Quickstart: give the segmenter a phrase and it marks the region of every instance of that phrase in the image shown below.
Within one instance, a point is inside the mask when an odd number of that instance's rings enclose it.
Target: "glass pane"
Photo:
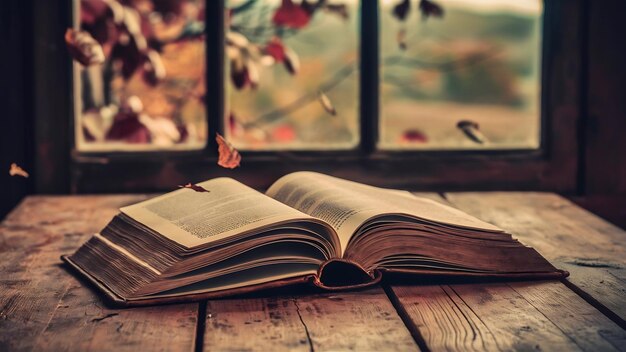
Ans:
[[[226,21],[227,26],[225,68],[226,113],[225,122],[227,137],[237,148],[247,150],[275,150],[279,149],[302,150],[346,149],[355,147],[359,141],[358,100],[358,0],[348,0],[328,2],[280,0],[227,0]]]
[[[86,31],[100,43],[105,55],[104,64],[85,67],[75,63],[76,141],[77,150],[92,151],[183,150],[204,148],[206,140],[206,115],[204,103],[205,83],[204,0],[185,0],[169,1],[147,0],[82,0],[75,3],[76,18],[81,29]]]
[[[435,9],[427,18],[418,7],[418,1],[410,1],[409,11],[398,7],[408,2],[400,0],[381,0],[381,91],[380,147],[386,149],[505,149],[538,148],[540,139],[540,74],[542,7],[542,0],[436,0],[443,10],[443,17],[438,17]],[[408,15],[402,20],[403,11]]]

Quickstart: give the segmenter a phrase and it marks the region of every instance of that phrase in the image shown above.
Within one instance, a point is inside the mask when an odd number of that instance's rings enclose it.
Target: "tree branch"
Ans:
[[[318,91],[310,92],[302,96],[288,104],[280,108],[271,111],[260,116],[253,121],[242,124],[245,128],[257,126],[266,123],[270,123],[281,118],[283,116],[299,109],[318,99]],[[358,70],[357,64],[355,62],[351,62],[340,69],[329,79],[320,85],[318,90],[326,92],[334,88]]]

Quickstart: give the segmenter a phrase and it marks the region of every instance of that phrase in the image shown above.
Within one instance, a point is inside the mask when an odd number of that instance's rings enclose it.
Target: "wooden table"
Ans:
[[[448,193],[421,195],[447,203],[512,232],[523,242],[534,247],[557,266],[571,272],[570,278],[562,282],[526,282],[375,287],[366,291],[277,297],[264,296],[219,300],[197,303],[118,310],[107,308],[96,294],[63,268],[58,256],[72,252],[107,223],[120,207],[147,198],[140,195],[101,196],[33,196],[26,199],[7,217],[0,227],[0,350],[113,350],[117,351],[180,350],[258,350],[267,351],[290,350],[314,351],[331,350],[518,350],[597,351],[626,350],[626,233],[556,195],[547,193]]]

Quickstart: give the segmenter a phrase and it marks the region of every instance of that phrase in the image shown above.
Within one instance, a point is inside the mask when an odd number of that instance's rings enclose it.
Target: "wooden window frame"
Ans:
[[[60,172],[54,175],[44,175],[38,180],[37,190],[51,192],[67,190],[77,193],[128,192],[146,192],[170,190],[177,185],[222,176],[232,177],[262,190],[285,173],[301,170],[317,171],[380,186],[420,190],[540,190],[570,193],[576,191],[578,180],[578,139],[581,103],[583,68],[583,18],[584,0],[546,0],[543,30],[542,58],[541,133],[540,149],[522,150],[390,151],[376,150],[379,108],[378,41],[361,41],[360,99],[361,143],[356,150],[319,151],[242,151],[242,166],[234,170],[222,169],[216,165],[217,156],[214,138],[210,138],[205,149],[196,151],[120,152],[81,152],[75,149],[71,115],[72,102],[58,94],[60,89],[44,92],[43,106],[37,107],[37,142],[48,145],[48,155],[38,153],[36,161],[39,171],[48,164]],[[206,1],[207,20],[207,62],[223,62],[223,12],[224,1]],[[207,85],[208,136],[212,136],[223,128],[224,92],[222,85]],[[361,37],[378,36],[378,13],[378,1],[361,1]],[[48,70],[39,73],[35,79],[36,84],[54,78],[71,91],[71,67],[66,55],[60,55],[66,63],[55,61],[57,69],[66,70],[65,74]],[[223,65],[207,64],[207,82],[223,82]],[[52,125],[66,127],[64,133],[54,133]],[[54,111],[45,110],[63,103],[68,105]],[[35,12],[35,18],[44,16],[44,10]],[[67,14],[58,16],[71,24]],[[44,6],[55,7],[57,0]],[[44,31],[44,27],[35,29],[36,34]]]

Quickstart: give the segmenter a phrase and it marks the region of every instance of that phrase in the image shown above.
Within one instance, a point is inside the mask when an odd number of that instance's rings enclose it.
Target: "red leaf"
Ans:
[[[191,189],[197,192],[211,192],[204,188],[195,184],[189,183],[185,184],[187,185],[178,185],[179,188],[186,188]]]
[[[271,130],[271,138],[275,141],[284,143],[293,142],[296,138],[296,134],[292,126],[288,125],[281,125]]]
[[[150,130],[139,120],[139,113],[141,110],[141,102],[137,99],[130,97],[127,101],[120,109],[120,111],[115,115],[113,124],[107,133],[105,138],[108,140],[123,141],[129,143],[150,143],[151,139]]]
[[[130,79],[133,75],[142,65],[145,61],[146,57],[138,47],[134,37],[127,34],[128,33],[123,33],[120,37],[120,39],[117,44],[113,47],[111,54],[111,59],[122,62],[122,75],[125,81],[126,80]]]
[[[282,3],[275,13],[272,19],[273,22],[276,26],[297,29],[303,28],[309,23],[310,19],[310,14],[304,9],[300,6],[294,4],[292,0],[282,0]]]
[[[273,57],[276,62],[282,62],[285,58],[286,54],[285,53],[285,48],[282,42],[279,37],[274,36],[266,46],[265,49],[265,53]]]
[[[444,13],[444,11],[442,7],[438,4],[433,1],[429,0],[420,0],[419,7],[420,10],[422,14],[422,18],[425,20],[426,19],[430,16],[437,17],[443,17]]]
[[[23,169],[15,163],[12,163],[10,166],[9,175],[12,176],[20,176],[26,178],[30,177],[29,176],[29,174]]]
[[[241,156],[237,150],[222,136],[218,133],[216,133],[216,140],[218,144],[218,155],[219,153],[218,161],[218,165],[222,167],[232,169],[240,166]]]
[[[415,143],[423,143],[427,142],[428,138],[427,137],[422,131],[415,129],[411,129],[405,131],[402,136],[402,140],[406,142]]]
[[[79,31],[69,28],[65,34],[65,40],[68,50],[73,58],[84,66],[88,66],[98,64],[102,64],[105,60],[105,58],[103,50],[99,43],[86,31]]]

